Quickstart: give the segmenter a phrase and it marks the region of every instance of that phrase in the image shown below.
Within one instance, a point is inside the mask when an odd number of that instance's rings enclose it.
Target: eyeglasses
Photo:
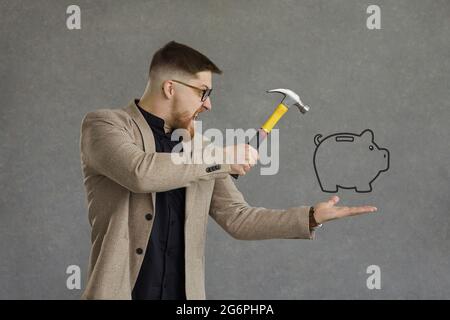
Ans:
[[[183,82],[176,80],[172,79],[171,81],[184,85],[197,90],[200,90],[202,93],[201,101],[203,102],[207,100],[207,99],[210,95],[213,89],[211,88],[206,89],[193,86]]]

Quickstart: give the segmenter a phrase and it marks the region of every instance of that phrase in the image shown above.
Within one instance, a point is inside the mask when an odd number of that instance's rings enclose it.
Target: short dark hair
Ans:
[[[201,53],[194,49],[186,45],[171,41],[154,53],[149,70],[149,77],[154,70],[167,69],[177,71],[181,71],[191,75],[194,75],[199,72],[204,71],[210,71],[217,74],[222,74],[222,72],[211,60]]]

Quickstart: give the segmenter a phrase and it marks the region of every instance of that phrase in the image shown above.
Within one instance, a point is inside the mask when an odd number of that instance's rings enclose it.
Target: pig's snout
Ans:
[[[386,149],[380,149],[381,152],[383,156],[383,158],[385,162],[385,166],[387,166],[382,170],[387,170],[389,167],[389,151]]]

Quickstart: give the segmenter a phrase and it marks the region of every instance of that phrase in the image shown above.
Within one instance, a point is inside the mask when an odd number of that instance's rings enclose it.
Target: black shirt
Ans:
[[[154,300],[186,300],[185,291],[185,274],[184,241],[185,197],[185,187],[164,192],[157,192],[156,195],[154,222],[142,265],[135,285],[131,295],[133,300],[149,299]],[[164,120],[144,110],[138,106],[139,100],[135,99],[136,104],[149,125],[154,135],[156,152],[171,152],[172,149],[179,141],[171,141],[171,133],[165,133],[164,128]]]

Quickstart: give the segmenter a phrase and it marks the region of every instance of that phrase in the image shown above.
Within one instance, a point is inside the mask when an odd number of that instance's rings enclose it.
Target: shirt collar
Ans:
[[[149,125],[155,132],[169,137],[171,136],[171,132],[166,132],[167,128],[167,126],[165,131],[165,120],[145,110],[138,105],[139,101],[139,99],[134,99],[135,103],[138,108],[141,112]]]

